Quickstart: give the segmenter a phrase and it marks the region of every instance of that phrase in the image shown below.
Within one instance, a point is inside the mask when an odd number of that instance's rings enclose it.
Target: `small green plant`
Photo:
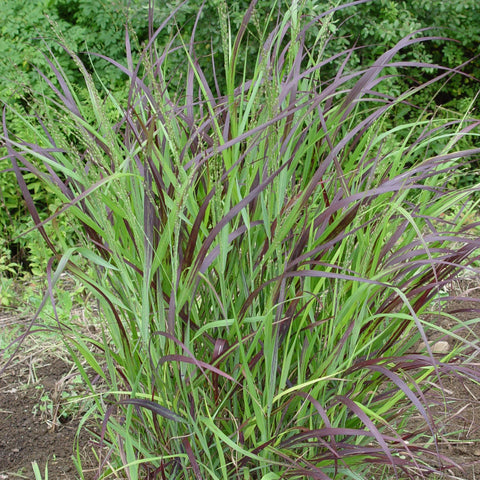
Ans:
[[[8,307],[14,303],[16,298],[15,285],[15,280],[18,274],[19,265],[11,261],[11,253],[5,244],[4,240],[0,240],[0,307]]]
[[[44,473],[43,477],[37,462],[32,462],[32,466],[33,472],[35,476],[35,480],[48,480],[48,462],[46,462],[45,467]]]
[[[48,61],[57,81],[41,99],[41,121],[16,115],[37,138],[34,143],[13,136],[3,115],[3,137],[12,166],[38,232],[53,254],[47,265],[48,293],[55,316],[59,302],[52,290],[64,270],[76,276],[101,304],[101,339],[73,329],[61,329],[66,343],[93,398],[88,418],[99,423],[100,477],[212,479],[364,478],[374,464],[410,478],[442,471],[449,462],[436,453],[439,422],[431,416],[429,397],[441,378],[453,374],[479,380],[480,372],[468,362],[478,354],[478,345],[463,339],[460,323],[444,334],[454,337],[459,347],[445,356],[411,350],[437,328],[423,317],[435,310],[439,292],[465,271],[474,270],[479,248],[475,224],[467,220],[477,206],[471,199],[471,189],[455,190],[451,183],[466,160],[480,154],[480,149],[460,149],[461,138],[477,138],[479,121],[468,115],[437,120],[432,112],[414,110],[413,103],[426,84],[390,97],[382,87],[392,68],[408,67],[410,76],[423,62],[395,63],[397,53],[428,41],[411,33],[367,65],[348,65],[355,48],[328,55],[325,46],[333,40],[328,24],[333,14],[350,4],[331,9],[314,20],[302,14],[302,3],[293,2],[283,16],[270,12],[274,27],[256,30],[262,44],[252,70],[241,60],[252,39],[248,33],[254,18],[255,0],[245,12],[237,36],[230,37],[227,10],[220,9],[224,79],[207,78],[200,62],[195,26],[190,37],[177,33],[165,47],[155,41],[174,18],[175,10],[151,35],[139,62],[135,62],[126,30],[126,64],[99,55],[129,78],[128,99],[100,90],[79,56],[70,51],[88,89],[89,101],[82,100],[54,57]],[[23,175],[36,173],[62,206],[42,221]],[[77,231],[77,243],[53,242],[46,227],[64,215]],[[170,54],[184,56],[184,82],[171,82]],[[464,222],[449,222],[445,216],[464,207]],[[413,430],[407,421],[415,413],[419,419]],[[439,82],[452,73],[447,69],[434,79]],[[338,66],[334,76],[324,77],[331,66]],[[312,37],[306,34],[313,25],[320,27]],[[412,109],[409,115],[396,116],[401,109]]]
[[[6,278],[2,276],[0,278],[0,307],[8,307],[12,305],[16,301],[17,297],[15,293],[15,280],[12,278]],[[8,266],[11,267],[11,264]]]
[[[50,395],[46,392],[44,390],[39,400],[38,409],[43,420],[50,419],[52,418],[54,409],[54,403]],[[43,390],[43,386],[40,385],[35,388]],[[37,414],[36,410],[35,408],[34,415]]]

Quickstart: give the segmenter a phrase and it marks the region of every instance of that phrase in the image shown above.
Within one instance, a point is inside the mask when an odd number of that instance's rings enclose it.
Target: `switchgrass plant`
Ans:
[[[425,476],[452,467],[452,461],[440,454],[437,440],[447,433],[432,413],[429,395],[447,374],[478,380],[479,372],[467,362],[479,352],[475,340],[463,340],[461,323],[450,332],[457,345],[453,351],[441,356],[416,348],[437,326],[423,321],[423,315],[436,309],[436,298],[461,272],[473,270],[480,244],[471,224],[444,220],[453,211],[463,210],[464,220],[475,211],[469,191],[448,189],[462,163],[478,156],[480,149],[461,151],[456,146],[461,137],[478,135],[478,121],[470,118],[439,122],[427,111],[418,111],[416,122],[396,124],[397,106],[414,108],[414,97],[423,85],[396,98],[375,92],[387,67],[409,68],[411,76],[420,63],[395,64],[395,53],[430,38],[410,35],[361,70],[349,70],[350,49],[325,59],[325,46],[332,41],[327,24],[339,6],[314,19],[302,17],[302,5],[295,1],[272,30],[263,31],[251,24],[255,0],[246,12],[238,36],[230,38],[227,10],[222,10],[224,58],[211,58],[226,65],[225,91],[218,91],[219,79],[205,77],[196,52],[195,29],[189,40],[179,34],[165,47],[154,40],[174,18],[174,13],[155,31],[150,13],[150,38],[138,62],[132,57],[128,29],[126,35],[127,65],[106,58],[126,75],[130,88],[127,102],[121,103],[106,90],[98,92],[87,67],[71,53],[87,84],[89,99],[79,99],[55,58],[47,58],[57,83],[45,79],[51,91],[38,98],[43,116],[19,118],[35,142],[16,138],[3,120],[3,139],[31,215],[54,255],[48,265],[49,297],[61,272],[67,270],[83,281],[101,303],[102,340],[62,327],[64,338],[95,401],[82,425],[98,422],[98,478],[158,479],[195,479],[364,478],[372,467],[379,473],[387,465],[397,477]],[[62,208],[42,223],[23,176],[34,172],[61,200]],[[43,226],[65,215],[78,234],[78,245],[64,249],[51,242]],[[236,58],[251,40],[263,43],[250,79]],[[171,89],[182,83],[167,77],[169,55],[182,50],[185,61],[183,89]],[[322,76],[323,68],[335,61],[340,66],[333,79]],[[313,41],[305,42],[310,28],[322,25]],[[437,68],[437,82],[454,72]],[[87,260],[91,270],[78,267]]]

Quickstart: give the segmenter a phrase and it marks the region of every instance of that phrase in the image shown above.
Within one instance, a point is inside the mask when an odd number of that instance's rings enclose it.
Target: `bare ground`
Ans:
[[[0,379],[0,480],[27,479],[35,479],[31,463],[37,461],[43,476],[48,462],[48,478],[55,480],[72,480],[80,478],[74,465],[73,459],[75,439],[80,419],[80,410],[64,405],[62,392],[70,393],[66,383],[73,378],[71,370],[66,362],[56,357],[48,356],[35,361],[17,363],[6,371]],[[88,460],[92,444],[87,431],[83,431],[79,440],[79,454]],[[84,471],[84,480],[93,480],[95,471],[92,465],[92,471]]]

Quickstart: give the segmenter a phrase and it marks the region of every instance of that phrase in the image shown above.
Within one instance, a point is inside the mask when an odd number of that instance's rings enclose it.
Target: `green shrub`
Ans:
[[[91,59],[81,52],[87,51],[100,51],[113,58],[125,58],[124,42],[125,22],[128,14],[135,25],[138,34],[142,36],[142,25],[136,19],[135,12],[141,13],[143,1],[127,2],[120,0],[109,2],[98,0],[80,0],[76,1],[64,0],[34,0],[24,3],[13,0],[5,0],[2,5],[2,16],[5,20],[2,25],[2,35],[0,39],[0,77],[4,80],[0,94],[1,100],[6,100],[10,94],[24,96],[23,85],[33,86],[35,92],[43,82],[35,69],[40,68],[47,74],[49,78],[54,79],[53,72],[49,71],[45,55],[45,45],[52,50],[71,79],[81,85],[83,80],[70,56],[66,54],[55,32],[61,32],[69,47],[83,58],[88,68],[97,72],[111,89],[120,89],[126,80],[120,72],[105,68],[108,64],[100,59]],[[147,28],[143,28],[144,36]]]

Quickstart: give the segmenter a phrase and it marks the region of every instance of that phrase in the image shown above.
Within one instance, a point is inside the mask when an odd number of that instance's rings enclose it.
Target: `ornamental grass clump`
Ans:
[[[53,57],[47,59],[56,81],[40,72],[50,90],[38,99],[40,116],[19,119],[34,141],[16,137],[3,117],[3,139],[28,208],[41,233],[45,224],[65,215],[78,236],[77,246],[63,249],[44,236],[53,253],[48,269],[51,299],[55,281],[63,270],[72,273],[90,289],[101,304],[102,341],[63,326],[62,333],[95,400],[84,423],[98,422],[98,478],[159,479],[198,479],[362,478],[372,469],[414,478],[450,468],[453,462],[439,453],[439,440],[448,433],[432,412],[431,394],[442,395],[442,378],[452,374],[479,381],[479,372],[467,362],[479,353],[477,343],[463,339],[460,321],[448,334],[457,347],[443,355],[433,354],[427,341],[438,326],[425,321],[425,314],[438,311],[439,292],[466,271],[475,271],[480,243],[472,225],[443,219],[451,211],[474,212],[469,190],[451,190],[461,164],[479,156],[480,150],[458,150],[457,143],[467,135],[478,135],[479,121],[468,116],[438,120],[428,111],[414,108],[415,95],[426,85],[416,86],[396,99],[376,92],[388,67],[409,69],[409,76],[425,64],[394,61],[397,51],[431,39],[420,34],[408,36],[370,65],[349,68],[350,50],[326,55],[335,46],[328,25],[339,6],[314,19],[302,15],[302,6],[294,1],[269,31],[255,30],[253,0],[235,37],[230,37],[227,13],[222,10],[224,58],[212,58],[213,65],[224,62],[225,78],[206,78],[195,40],[195,26],[189,40],[179,32],[166,47],[155,44],[159,32],[174,21],[174,12],[157,30],[150,28],[150,38],[139,59],[132,56],[128,28],[126,35],[126,64],[102,56],[128,78],[129,94],[117,99],[106,90],[98,91],[87,67],[70,51],[84,77],[88,96],[81,98]],[[63,205],[43,223],[22,175],[34,172]],[[246,77],[247,66],[237,61],[243,48],[262,40],[251,77]],[[169,54],[184,55],[184,72],[170,69]],[[457,72],[432,66],[438,73],[430,84]],[[336,67],[334,76],[323,75]]]

